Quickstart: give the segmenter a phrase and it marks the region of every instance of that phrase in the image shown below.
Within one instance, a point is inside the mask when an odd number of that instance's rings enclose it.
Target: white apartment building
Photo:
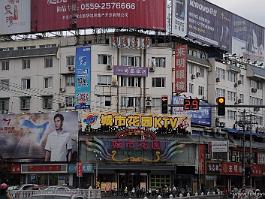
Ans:
[[[91,77],[91,112],[100,112],[149,113],[161,113],[161,96],[168,96],[169,105],[173,95],[175,59],[174,53],[176,42],[158,42],[151,36],[151,45],[146,48],[115,47],[110,44],[112,34],[99,41],[92,35],[80,37],[77,45],[77,39],[73,37],[63,37],[43,38],[28,40],[2,41],[0,55],[1,66],[0,73],[0,113],[31,113],[70,110],[74,110],[75,80],[74,72],[76,47],[84,45],[91,45],[92,60]],[[226,99],[226,104],[232,104],[263,105],[264,91],[265,70],[248,64],[241,67],[232,64],[220,62],[217,58],[208,58],[209,48],[189,43],[182,39],[181,43],[187,43],[189,47],[187,58],[187,78],[188,92],[179,94],[187,97],[196,98],[207,101],[211,104],[215,104],[216,97],[223,95]],[[113,74],[113,67],[117,66],[148,67],[148,73],[147,77],[130,77]],[[233,128],[240,118],[243,108],[226,108],[226,117],[218,117],[224,128]],[[265,112],[261,109],[247,108],[247,112],[254,115],[252,121],[257,123],[257,127],[263,126]],[[212,108],[212,127],[216,128],[216,109]]]

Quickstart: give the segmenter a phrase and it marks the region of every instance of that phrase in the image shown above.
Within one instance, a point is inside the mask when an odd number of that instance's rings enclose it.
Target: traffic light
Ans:
[[[162,114],[167,114],[168,112],[168,96],[162,96],[161,98],[162,112],[161,110]]]
[[[224,116],[225,114],[225,97],[219,97],[216,99],[217,107],[218,116]]]

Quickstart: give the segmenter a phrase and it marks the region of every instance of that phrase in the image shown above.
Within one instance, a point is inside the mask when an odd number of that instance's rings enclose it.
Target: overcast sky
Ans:
[[[225,9],[232,12],[249,20],[255,23],[264,27],[265,27],[265,0],[206,0]]]

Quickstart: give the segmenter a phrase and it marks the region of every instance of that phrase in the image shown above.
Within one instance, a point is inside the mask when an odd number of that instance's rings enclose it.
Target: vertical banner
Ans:
[[[187,92],[187,45],[177,45],[175,51],[175,91],[176,93]]]
[[[76,52],[75,73],[75,108],[78,109],[90,109],[91,99],[91,47],[79,47],[77,49],[76,47]]]
[[[76,165],[77,163],[76,170],[77,177],[82,177],[83,175],[83,167],[82,162],[77,162]]]
[[[184,37],[187,35],[187,0],[173,0],[172,3],[172,34],[175,35],[179,36]]]
[[[203,144],[201,144],[197,147],[199,147],[198,150],[198,156],[199,158],[198,157],[199,163],[199,174],[205,174],[205,160],[206,146]]]

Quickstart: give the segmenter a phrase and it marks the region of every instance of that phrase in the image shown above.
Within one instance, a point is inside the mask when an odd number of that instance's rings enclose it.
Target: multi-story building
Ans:
[[[168,113],[174,113],[173,98],[177,97],[196,98],[214,105],[217,97],[224,96],[228,105],[263,105],[265,70],[247,63],[240,65],[223,59],[221,51],[180,39],[146,35],[139,35],[124,33],[120,35],[109,34],[95,38],[91,35],[81,36],[78,39],[74,37],[61,37],[1,42],[0,109],[3,114],[11,113],[15,114],[60,111],[74,111],[75,99],[75,57],[76,47],[91,45],[91,111],[96,113],[115,112],[128,115],[139,114],[162,114],[162,96],[168,97]],[[122,190],[126,184],[130,188],[138,186],[146,190],[150,188],[154,189],[173,185],[185,187],[189,187],[195,192],[204,185],[208,187],[219,186],[223,188],[231,189],[232,184],[240,185],[237,180],[242,178],[242,157],[249,157],[244,168],[254,168],[255,172],[251,176],[253,185],[260,187],[265,180],[263,176],[264,166],[263,128],[265,112],[261,109],[247,108],[247,115],[252,114],[246,128],[243,132],[239,122],[246,108],[234,107],[227,107],[225,116],[219,117],[216,113],[216,109],[212,107],[204,116],[210,117],[210,122],[205,125],[192,122],[192,130],[187,135],[181,132],[169,133],[157,132],[153,135],[163,146],[160,151],[165,153],[163,158],[156,163],[153,148],[149,147],[147,154],[131,154],[132,150],[123,154],[127,158],[131,156],[141,158],[147,157],[150,161],[128,161],[124,162],[105,158],[99,153],[95,153],[89,143],[101,143],[102,150],[108,151],[115,150],[112,146],[114,140],[119,138],[116,133],[106,135],[106,130],[96,134],[83,133],[79,135],[80,148],[79,152],[80,160],[91,163],[96,166],[82,177],[82,185],[95,184],[98,180],[103,187],[110,186]],[[175,48],[177,44],[184,44],[188,45],[187,62],[187,92],[181,93],[175,93]],[[147,41],[143,47],[129,44],[124,45],[113,43],[113,36],[120,38],[140,38]],[[121,74],[115,72],[115,67],[135,69],[141,68],[142,73]],[[216,141],[229,141],[225,152],[212,151]],[[69,173],[66,178],[70,184],[78,184],[73,174]],[[22,174],[21,178],[22,183],[32,181],[28,174]],[[127,138],[140,143],[142,133]],[[177,153],[171,154],[175,146],[183,156]],[[46,174],[35,173],[45,178],[50,175]],[[61,179],[59,173],[55,178]],[[134,147],[135,152],[140,151]]]

